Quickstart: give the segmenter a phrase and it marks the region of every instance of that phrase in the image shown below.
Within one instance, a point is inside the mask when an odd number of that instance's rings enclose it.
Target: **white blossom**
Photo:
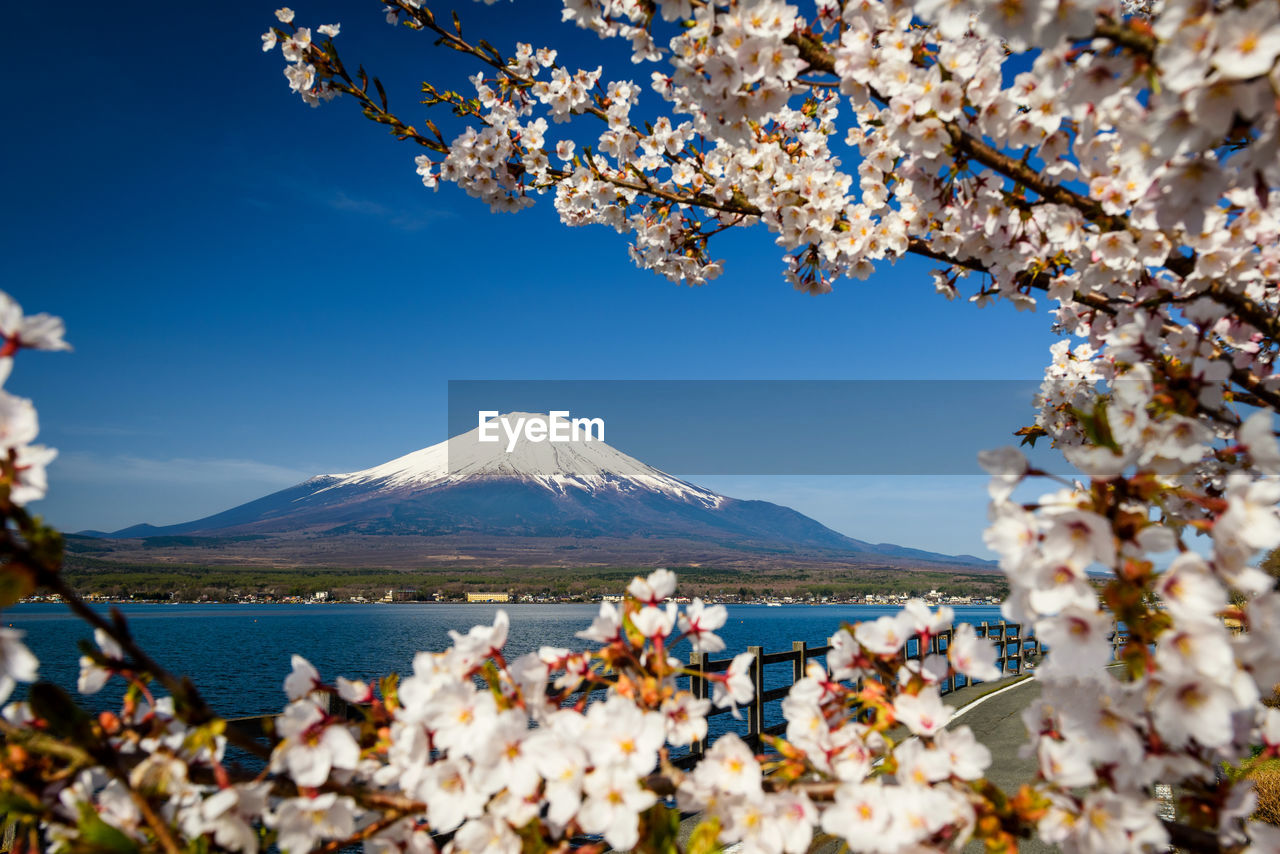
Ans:
[[[91,694],[99,692],[110,677],[112,671],[107,667],[99,666],[90,656],[82,656],[79,661],[80,671],[77,687],[81,694]],[[107,632],[100,628],[94,630],[94,638],[103,656],[109,661],[121,661],[124,657],[123,649]]]
[[[17,682],[33,682],[37,677],[38,660],[23,643],[24,632],[18,629],[0,628],[0,703],[4,702],[12,694]]]

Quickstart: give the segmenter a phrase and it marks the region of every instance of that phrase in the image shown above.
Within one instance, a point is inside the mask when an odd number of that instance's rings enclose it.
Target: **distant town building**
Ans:
[[[469,603],[505,603],[510,601],[510,594],[505,592],[468,592],[465,599]]]

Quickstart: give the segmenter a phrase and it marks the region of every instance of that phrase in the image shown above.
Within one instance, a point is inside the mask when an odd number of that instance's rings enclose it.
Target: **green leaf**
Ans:
[[[19,815],[40,815],[43,811],[40,805],[24,798],[13,792],[0,792],[0,815],[13,818]]]
[[[718,841],[718,835],[721,829],[719,820],[713,816],[703,820],[695,827],[686,844],[686,854],[718,854],[723,850]]]
[[[1110,449],[1117,454],[1121,453],[1121,449],[1114,439],[1110,428],[1106,401],[1099,401],[1094,410],[1094,430],[1096,434],[1097,443]]]
[[[395,672],[387,676],[382,678],[379,683],[379,692],[388,708],[397,706],[399,702],[398,697],[398,692],[399,676]]]
[[[90,723],[90,717],[60,688],[50,683],[41,681],[32,686],[29,695],[29,702],[35,715],[47,722],[49,732],[57,737],[67,739],[80,746],[87,747],[96,742]]]
[[[26,566],[9,563],[0,567],[0,609],[14,604],[34,592],[36,586],[34,576]]]
[[[634,851],[644,854],[679,854],[679,830],[680,820],[678,812],[659,803],[648,809],[641,815],[640,826],[640,841]]]
[[[522,854],[542,854],[550,849],[544,839],[540,821],[535,818],[516,831],[522,842],[521,850]]]
[[[137,842],[118,829],[104,822],[89,804],[81,804],[79,824],[79,837],[71,842],[69,850],[80,854],[130,854],[140,851]]]
[[[1037,425],[1019,428],[1013,435],[1022,437],[1021,444],[1034,447],[1037,440],[1049,435],[1043,428]]]

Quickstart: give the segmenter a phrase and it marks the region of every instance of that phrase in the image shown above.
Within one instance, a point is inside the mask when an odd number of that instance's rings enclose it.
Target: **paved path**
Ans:
[[[1035,777],[1037,765],[1034,759],[1023,759],[1017,754],[1028,737],[1020,714],[1040,695],[1040,686],[1033,678],[1010,680],[1010,684],[989,689],[973,697],[965,697],[966,689],[943,698],[950,704],[957,707],[957,712],[948,728],[963,724],[971,728],[977,738],[991,750],[993,761],[986,777],[1009,793],[1016,791],[1019,786]]]
[[[1020,714],[1040,695],[1040,684],[1030,678],[999,688],[964,705],[963,691],[945,698],[959,709],[950,727],[963,724],[971,728],[978,739],[991,750],[992,762],[986,777],[1010,795],[1024,783],[1032,781],[1036,777],[1037,765],[1034,759],[1024,759],[1018,755],[1020,747],[1027,742],[1027,733]],[[1059,851],[1057,847],[1035,840],[1020,841],[1019,854],[1043,854]],[[985,849],[978,843],[970,843],[965,852],[978,852]]]
[[[1037,768],[1035,760],[1018,757],[1019,748],[1028,740],[1020,714],[1040,695],[1040,685],[1032,678],[1016,677],[1010,679],[963,688],[946,696],[944,700],[958,710],[948,728],[960,725],[969,725],[977,738],[991,750],[993,760],[986,777],[1011,795],[1024,783],[1034,779]],[[1019,854],[1050,854],[1059,848],[1036,840],[1024,841],[1019,846]],[[835,854],[842,849],[837,843],[823,848],[813,854]],[[682,825],[682,837],[690,832],[696,820],[687,819]],[[984,850],[980,843],[971,843],[964,851],[977,852]],[[740,847],[735,845],[725,850],[730,854]]]

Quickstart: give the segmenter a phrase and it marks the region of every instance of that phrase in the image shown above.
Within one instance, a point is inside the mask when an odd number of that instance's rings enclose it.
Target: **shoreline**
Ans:
[[[262,606],[299,605],[322,607],[347,606],[420,606],[429,605],[452,606],[555,606],[572,605],[595,606],[612,598],[465,601],[460,599],[386,601],[380,600],[316,600],[287,598],[278,600],[238,599],[219,600],[86,598],[86,604],[108,606],[131,605],[206,605]],[[780,602],[769,600],[708,597],[703,599],[705,604],[781,607],[902,607],[906,600],[864,601],[845,600]],[[999,608],[1003,600],[958,602],[924,599],[930,608],[945,606],[955,608]],[[9,608],[36,605],[65,605],[64,601],[53,596],[20,600]],[[680,604],[688,604],[692,598],[682,597],[671,600]]]

